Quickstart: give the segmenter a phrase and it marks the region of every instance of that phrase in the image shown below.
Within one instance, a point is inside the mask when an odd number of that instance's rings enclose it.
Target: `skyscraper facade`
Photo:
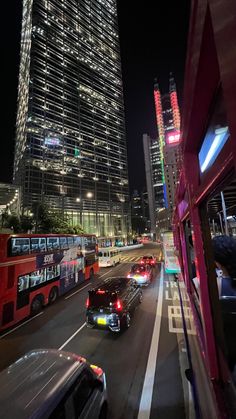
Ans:
[[[23,9],[17,119],[14,170],[14,180],[22,186],[22,207],[24,211],[29,211],[34,201],[44,202],[68,215],[73,224],[81,223],[86,231],[102,236],[109,235],[126,235],[129,223],[127,158],[124,119],[124,112],[116,0],[23,0]]]
[[[180,116],[175,82],[171,74],[170,76],[169,83],[169,92],[165,94],[161,94],[160,88],[156,80],[154,86],[154,96],[158,134],[158,138],[153,140],[146,133],[143,137],[143,141],[146,175],[146,179],[149,203],[151,230],[153,234],[161,226],[166,230],[171,219],[171,213],[173,209],[174,197],[174,193],[177,180],[177,176],[178,144],[180,136]]]
[[[157,213],[160,209],[164,207],[163,179],[161,162],[160,147],[158,139],[152,139],[149,135],[145,134],[143,136],[143,143],[144,157],[146,178],[146,182],[148,198],[151,231],[154,235],[156,228],[156,221]]]

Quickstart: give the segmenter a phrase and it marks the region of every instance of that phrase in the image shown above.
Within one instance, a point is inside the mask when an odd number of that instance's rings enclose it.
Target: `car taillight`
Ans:
[[[156,263],[152,260],[151,263],[152,264]]]
[[[86,308],[90,307],[89,306],[89,296],[86,300]]]
[[[120,300],[118,299],[115,304],[116,311],[117,310],[122,310],[122,305]]]
[[[144,261],[141,261],[141,264],[144,264]]]
[[[99,367],[95,365],[90,365],[90,366],[94,372],[97,376],[99,379],[103,374],[103,370]]]

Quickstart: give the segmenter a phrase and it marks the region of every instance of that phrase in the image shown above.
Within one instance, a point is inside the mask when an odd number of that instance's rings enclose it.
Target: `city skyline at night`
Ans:
[[[124,96],[129,169],[129,178],[130,190],[143,188],[145,184],[144,160],[142,148],[142,134],[147,131],[154,139],[157,134],[156,130],[155,113],[153,98],[153,81],[156,75],[164,91],[168,91],[168,85],[166,81],[166,75],[172,70],[177,84],[180,107],[182,106],[182,94],[187,36],[189,9],[189,1],[184,1],[180,8],[174,3],[170,9],[167,3],[158,5],[158,26],[156,22],[156,16],[152,9],[142,7],[133,2],[126,3],[118,0],[118,18],[121,46],[121,54],[122,74],[124,90]],[[11,4],[4,4],[5,22],[11,21],[12,25],[5,25],[5,36],[8,41],[2,44],[3,58],[2,72],[4,81],[3,88],[3,97],[7,98],[4,103],[3,116],[4,123],[3,132],[7,146],[4,155],[0,156],[0,178],[6,182],[12,181],[13,167],[13,156],[15,136],[16,112],[16,103],[18,80],[22,2],[17,0],[12,0]],[[132,20],[128,17],[132,15]]]
[[[125,134],[123,97],[117,21],[116,2],[109,0],[97,2],[81,1],[79,5],[66,1],[59,6],[53,1],[42,3],[37,0],[23,2],[23,13],[19,86],[14,169],[14,182],[21,187],[22,211],[27,213],[31,209],[34,202],[44,202],[52,208],[59,209],[69,217],[73,225],[81,224],[86,231],[102,236],[107,235],[113,236],[126,235],[129,228],[129,204],[126,141]]]

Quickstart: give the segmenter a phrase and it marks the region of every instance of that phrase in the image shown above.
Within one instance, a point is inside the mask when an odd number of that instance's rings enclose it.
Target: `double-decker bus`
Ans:
[[[235,115],[236,107],[236,51],[233,47],[236,42],[236,10],[234,2],[227,2],[227,9],[224,2],[200,0],[192,3],[188,50],[185,74],[184,109],[182,122],[181,169],[176,195],[173,223],[175,244],[178,250],[181,270],[177,281],[189,367],[186,374],[191,383],[196,418],[236,419],[236,277],[235,234],[234,221],[236,217],[236,121]]]
[[[48,235],[38,234],[32,235],[26,234],[16,235],[0,234],[0,331],[11,326],[29,316],[34,315],[40,312],[42,306],[52,303],[61,295],[65,293],[83,281],[93,277],[99,271],[98,260],[98,249],[95,235],[82,235],[46,234]]]

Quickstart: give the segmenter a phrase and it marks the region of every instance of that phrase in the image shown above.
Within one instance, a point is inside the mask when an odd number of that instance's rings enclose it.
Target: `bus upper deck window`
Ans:
[[[29,254],[30,248],[30,242],[29,238],[12,238],[11,241],[11,255],[14,256],[26,254]]]
[[[68,244],[69,247],[73,247],[74,243],[73,237],[68,236],[67,238]]]
[[[60,237],[60,248],[63,249],[64,249],[68,248],[67,239],[67,237]]]

